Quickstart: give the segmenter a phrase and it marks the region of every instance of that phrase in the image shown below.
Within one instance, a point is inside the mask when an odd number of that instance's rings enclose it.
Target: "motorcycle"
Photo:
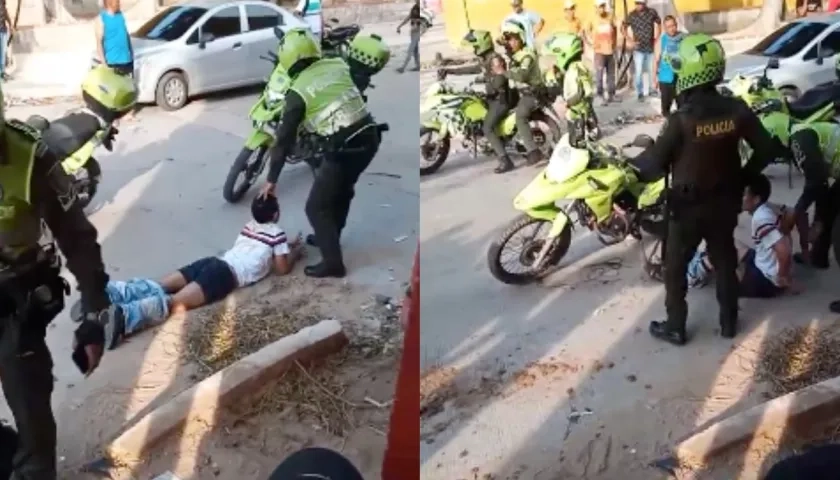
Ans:
[[[761,76],[749,77],[738,74],[720,87],[722,93],[738,97],[745,101],[756,114],[761,115],[766,113],[779,112],[790,115],[795,121],[809,123],[828,121],[836,121],[836,117],[840,114],[840,83],[835,82],[819,86],[807,91],[798,99],[791,101],[782,91],[775,87],[767,75],[768,70],[779,68],[779,60],[774,58],[769,60]]]
[[[339,26],[339,20],[335,18],[331,18],[328,22],[336,26],[332,26],[326,23],[322,32],[322,39],[321,41],[322,51],[325,57],[338,57],[345,58],[349,45],[362,28],[358,24],[354,24]]]
[[[249,112],[253,128],[246,140],[242,149],[232,164],[223,187],[223,195],[226,201],[234,204],[240,200],[260,176],[268,162],[268,151],[274,141],[273,133],[276,129],[277,123],[285,105],[285,96],[288,89],[291,85],[291,79],[283,68],[277,68],[277,55],[269,51],[266,57],[261,55],[261,59],[272,62],[275,66],[262,93]],[[286,161],[291,164],[298,163],[299,159],[290,158]],[[238,181],[244,173],[243,182]]]
[[[571,148],[566,133],[553,153],[548,166],[515,197],[513,206],[522,213],[511,221],[489,247],[487,257],[489,270],[496,279],[506,284],[523,285],[539,280],[552,271],[566,254],[571,244],[574,214],[579,225],[592,231],[603,245],[613,245],[631,236],[641,241],[643,231],[661,240],[666,231],[665,204],[665,177],[651,183],[643,183],[638,180],[635,168],[628,162],[623,150],[632,147],[647,148],[655,141],[647,135],[638,135],[634,141],[619,148],[588,139],[586,148]],[[503,263],[502,254],[512,248],[522,271],[512,271]],[[565,208],[557,205],[559,200],[572,200]],[[525,238],[514,240],[519,234],[525,234]]]
[[[269,158],[268,152],[275,140],[273,132],[276,131],[285,103],[285,96],[291,84],[291,80],[284,68],[279,67],[276,54],[270,51],[260,59],[273,63],[274,68],[261,95],[249,112],[253,128],[242,149],[232,164],[223,187],[223,197],[230,203],[239,202],[265,169]],[[325,154],[323,142],[317,136],[301,131],[290,154],[286,158],[286,165],[293,165],[306,162],[314,175],[322,162]],[[389,129],[388,124],[380,124],[376,126],[382,134]],[[284,32],[275,26],[275,35],[279,39],[283,38]],[[240,184],[240,178],[244,175],[243,180]],[[367,88],[375,88],[372,84]]]
[[[94,137],[77,150],[69,154],[61,163],[62,168],[72,178],[77,197],[77,202],[83,209],[88,206],[96,194],[102,175],[100,164],[93,157],[94,150],[105,142],[115,131],[115,127],[110,125],[96,132]],[[26,124],[43,134],[50,126],[50,121],[40,115],[33,115],[27,119]],[[59,145],[49,145],[54,151],[63,153],[66,151]],[[106,144],[106,150],[111,150],[110,144]]]
[[[484,137],[482,126],[488,111],[488,104],[485,94],[474,90],[472,82],[466,89],[460,91],[441,80],[431,85],[424,95],[420,110],[421,114],[420,139],[421,159],[420,175],[429,175],[440,169],[448,157],[453,137],[460,137],[463,147],[472,150],[473,157],[477,157],[478,153],[489,154],[493,152],[492,148]],[[537,144],[547,155],[556,144],[560,136],[560,126],[552,107],[546,100],[531,115],[532,133]],[[517,137],[516,130],[515,112],[511,111],[497,126],[497,131],[511,154],[526,154],[525,148]]]

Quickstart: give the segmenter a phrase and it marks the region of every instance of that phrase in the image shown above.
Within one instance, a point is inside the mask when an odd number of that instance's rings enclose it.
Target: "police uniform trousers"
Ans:
[[[373,126],[361,132],[347,142],[345,151],[341,151],[328,155],[318,170],[305,205],[305,211],[322,254],[322,261],[328,268],[344,267],[340,243],[340,235],[345,226],[351,203],[355,193],[355,185],[360,176],[369,165],[377,153],[381,139],[380,132]]]
[[[687,286],[686,276],[688,265],[702,240],[706,240],[707,253],[716,272],[716,293],[720,309],[719,318],[721,326],[736,326],[738,310],[738,281],[736,271],[738,265],[736,248],[734,242],[734,233],[738,219],[739,205],[734,197],[729,201],[717,201],[710,204],[671,208],[671,218],[668,225],[667,246],[665,253],[665,273],[667,324],[670,331],[684,332],[688,313],[686,300]]]

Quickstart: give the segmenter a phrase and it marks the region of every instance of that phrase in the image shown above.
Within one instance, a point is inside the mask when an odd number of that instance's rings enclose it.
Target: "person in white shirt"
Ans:
[[[792,288],[792,243],[790,235],[794,222],[793,212],[783,207],[774,206],[768,202],[771,190],[769,179],[762,174],[748,180],[742,201],[743,210],[751,214],[751,236],[753,243],[753,248],[738,246],[739,254],[742,258],[739,271],[740,289],[739,296],[746,298],[770,298],[778,296],[788,291],[799,292],[797,288]],[[693,287],[701,286],[707,283],[713,270],[706,252],[698,250],[690,263],[687,276],[689,285]]]
[[[294,12],[306,21],[311,31],[315,34],[316,38],[321,39],[322,37],[323,24],[321,0],[299,0]]]
[[[509,14],[502,22],[502,27],[509,22],[518,22],[524,26],[526,34],[526,46],[532,49],[536,49],[536,39],[543,28],[545,23],[543,18],[536,12],[524,9],[524,5],[523,0],[512,0],[511,5],[513,9],[513,13]]]
[[[128,335],[165,320],[173,313],[186,311],[222,300],[238,288],[254,284],[273,272],[279,275],[289,274],[296,262],[302,257],[304,250],[301,233],[292,241],[288,241],[285,233],[278,223],[280,213],[279,204],[275,195],[256,196],[251,207],[253,219],[246,224],[237,237],[232,248],[221,255],[202,258],[167,275],[158,281],[138,278],[127,281],[109,281],[107,291],[112,302],[123,310],[125,320],[124,325],[118,325],[114,343],[109,349],[115,348]],[[80,309],[78,302],[72,309]]]

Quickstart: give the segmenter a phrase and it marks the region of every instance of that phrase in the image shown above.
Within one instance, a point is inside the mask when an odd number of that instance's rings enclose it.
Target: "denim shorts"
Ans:
[[[204,294],[206,303],[213,303],[223,299],[238,287],[238,282],[235,274],[229,264],[220,258],[216,257],[204,257],[178,270],[188,283],[194,282],[200,286]]]
[[[745,268],[744,273],[739,286],[739,296],[743,298],[770,298],[778,296],[782,294],[784,289],[776,285],[761,272],[755,264],[755,250],[749,249],[743,261]]]

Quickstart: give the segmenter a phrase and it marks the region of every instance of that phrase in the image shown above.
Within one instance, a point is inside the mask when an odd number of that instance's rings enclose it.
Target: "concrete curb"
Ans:
[[[242,359],[196,384],[150,412],[106,447],[106,456],[118,465],[131,465],[140,461],[143,453],[147,452],[156,442],[188,422],[199,420],[212,427],[217,420],[216,415],[220,408],[231,401],[253,392],[293,366],[296,361],[303,363],[309,362],[341,350],[348,342],[339,322],[334,320],[326,320],[277,341]]]
[[[768,401],[715,423],[678,444],[674,451],[674,457],[658,462],[668,463],[672,466],[698,464],[730,448],[756,438],[780,439],[786,433],[793,431],[807,431],[824,422],[840,417],[840,377],[836,377]]]

